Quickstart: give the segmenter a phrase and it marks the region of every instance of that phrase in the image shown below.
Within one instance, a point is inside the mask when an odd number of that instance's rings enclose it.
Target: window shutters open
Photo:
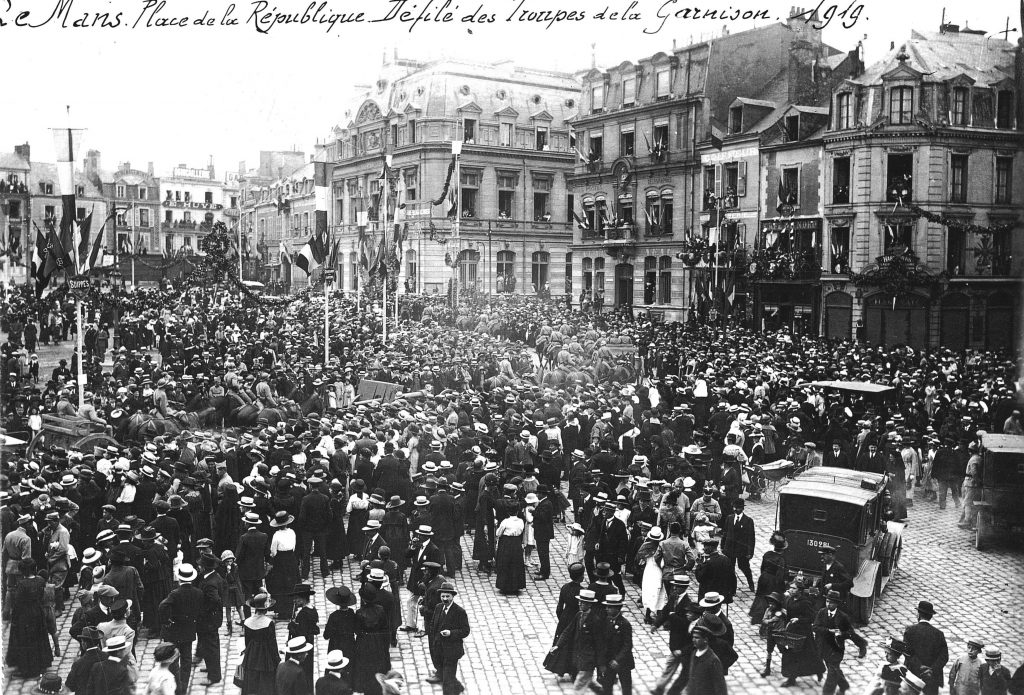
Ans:
[[[722,195],[722,164],[715,164],[715,185],[714,192],[716,197],[720,198]]]
[[[740,161],[738,164],[737,187],[736,193],[738,197],[742,197],[746,195],[746,187],[747,165],[746,161]]]

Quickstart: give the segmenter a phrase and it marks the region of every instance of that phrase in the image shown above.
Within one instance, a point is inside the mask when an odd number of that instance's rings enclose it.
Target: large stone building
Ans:
[[[31,160],[29,143],[15,147],[13,152],[0,154],[0,246],[3,250],[0,259],[0,273],[7,282],[24,282],[28,272],[27,268],[30,261],[30,247],[32,243],[31,224]]]
[[[405,206],[397,215],[402,234],[399,287],[411,292],[445,293],[454,278],[463,291],[481,294],[550,292],[556,295],[567,292],[572,260],[571,252],[572,202],[565,180],[575,158],[568,121],[576,114],[579,86],[573,75],[517,67],[509,62],[481,64],[450,60],[427,62],[395,59],[385,62],[375,83],[358,95],[326,143],[332,203],[332,229],[344,260],[339,269],[340,286],[353,291],[358,285],[360,240],[381,238],[385,215],[380,200],[384,155],[392,156],[389,202]],[[445,191],[454,140],[463,142],[460,158],[460,177]]]
[[[159,233],[162,210],[160,198],[160,181],[154,174],[153,162],[149,162],[146,170],[132,169],[130,162],[120,163],[115,171],[104,171],[101,167],[100,152],[91,149],[87,154],[85,172],[95,184],[99,185],[105,197],[113,208],[114,219],[106,227],[105,247],[120,260],[131,253],[159,253],[160,246]]]
[[[163,216],[160,221],[159,246],[151,250],[166,256],[199,253],[200,240],[218,222],[224,222],[233,229],[237,221],[237,215],[228,215],[225,211],[238,208],[239,189],[233,182],[217,179],[213,162],[204,168],[191,168],[182,163],[173,168],[171,174],[160,178],[160,198]]]
[[[753,246],[758,223],[759,183],[758,125],[780,107],[790,104],[816,105],[828,96],[831,81],[858,63],[856,52],[847,55],[822,43],[820,35],[796,8],[790,20],[682,47],[605,70],[592,70],[583,77],[580,114],[572,121],[581,155],[569,184],[583,222],[573,239],[576,288],[605,293],[605,306],[646,307],[672,320],[707,315],[714,296],[716,306],[743,312],[745,250]],[[718,223],[721,211],[728,223]]]
[[[839,337],[859,336],[872,343],[997,348],[1012,346],[1019,304],[1024,241],[1021,236],[1021,212],[1024,201],[1023,50],[995,37],[944,25],[939,33],[917,32],[863,73],[840,84],[833,92],[829,132],[824,133],[823,190],[828,248],[848,248],[853,275],[843,272],[842,263],[833,258],[824,277],[824,335]]]

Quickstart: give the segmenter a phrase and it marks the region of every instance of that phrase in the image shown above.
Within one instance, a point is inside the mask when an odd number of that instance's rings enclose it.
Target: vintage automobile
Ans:
[[[984,433],[981,439],[982,464],[981,469],[981,487],[977,490],[974,504],[977,510],[975,546],[979,551],[995,539],[1024,535],[1024,505],[1020,504],[1024,496],[1024,436]]]
[[[853,582],[847,605],[852,618],[866,624],[870,620],[876,600],[897,570],[902,549],[904,524],[891,521],[890,496],[886,491],[887,475],[831,467],[815,467],[805,471],[780,489],[776,525],[786,536],[790,546],[786,554],[791,572],[801,571],[807,578],[818,579],[823,571],[819,550],[829,545],[836,549],[836,558],[851,574]]]

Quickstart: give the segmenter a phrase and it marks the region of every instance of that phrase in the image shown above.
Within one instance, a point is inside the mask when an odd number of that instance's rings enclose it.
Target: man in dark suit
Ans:
[[[84,693],[88,695],[132,695],[135,689],[131,679],[126,661],[126,656],[131,646],[123,635],[109,637],[102,651],[106,657],[92,664]]]
[[[161,638],[165,641],[174,644],[180,654],[180,662],[176,692],[176,695],[183,695],[187,691],[192,667],[192,648],[197,636],[197,625],[206,615],[203,591],[193,584],[198,577],[198,572],[188,563],[179,566],[177,573],[179,585],[176,589],[172,590],[159,606],[160,623],[162,627]]]
[[[275,695],[309,695],[310,691],[305,672],[302,665],[305,660],[311,657],[313,646],[305,637],[299,636],[287,640],[285,651],[285,658],[277,667],[275,678]]]
[[[426,584],[440,571],[444,559],[443,554],[439,548],[430,541],[433,534],[431,526],[421,525],[416,531],[416,539],[407,552],[408,565],[410,572],[406,587],[410,594],[406,604],[404,631],[415,631],[417,627],[419,612],[418,602],[424,597]]]
[[[467,614],[462,607],[454,603],[454,598],[457,592],[453,584],[444,582],[440,590],[441,603],[434,611],[430,632],[430,651],[432,660],[437,671],[437,676],[442,686],[442,695],[457,695],[464,690],[464,686],[457,679],[458,660],[465,655],[463,641],[469,636],[470,630]]]
[[[736,499],[733,503],[734,513],[727,516],[723,523],[722,539],[721,544],[723,553],[730,559],[733,565],[733,572],[738,564],[747,581],[749,590],[753,593],[754,587],[751,570],[749,564],[754,552],[755,537],[753,520],[744,513],[745,503],[743,499]]]
[[[448,482],[439,480],[437,493],[430,497],[428,510],[434,534],[434,543],[442,550],[444,557],[445,574],[452,578],[458,569],[458,560],[457,551],[459,516],[456,506],[455,498],[450,494],[450,488]]]
[[[623,693],[632,693],[632,671],[635,667],[633,652],[633,642],[632,627],[629,622],[621,613],[624,600],[622,595],[610,595],[605,598],[604,603],[606,614],[606,637],[605,641],[606,653],[605,659],[606,667],[599,680],[605,694],[611,693],[617,678]]]
[[[156,517],[149,525],[161,536],[165,539],[167,552],[172,559],[176,556],[179,546],[180,528],[177,520],[169,515],[170,505],[166,500],[158,500],[154,505],[154,509],[156,513]]]
[[[949,659],[947,643],[943,632],[929,623],[936,612],[931,602],[920,601],[917,608],[918,622],[906,628],[903,639],[907,650],[906,664],[910,671],[924,680],[925,684],[924,695],[936,695],[943,684],[943,670]]]
[[[839,593],[841,601],[845,601],[848,593],[853,585],[852,577],[843,565],[835,559],[835,548],[831,546],[826,546],[818,550],[824,566],[819,582],[824,592],[835,591]]]
[[[836,467],[849,469],[853,468],[852,462],[849,455],[843,448],[842,442],[836,439],[831,442],[831,446],[823,453],[823,466]]]
[[[616,503],[609,501],[604,504],[601,519],[595,519],[594,524],[598,527],[591,529],[594,540],[594,559],[595,565],[602,562],[608,563],[613,571],[612,582],[623,596],[625,591],[621,574],[621,569],[628,552],[628,533],[625,523],[614,515]]]
[[[371,518],[363,528],[365,540],[364,546],[361,552],[361,559],[366,562],[371,562],[378,559],[378,552],[380,548],[387,545],[382,535],[382,525],[380,520]]]
[[[307,481],[310,491],[304,495],[300,504],[298,519],[298,525],[302,532],[299,537],[300,547],[301,576],[304,581],[310,574],[311,554],[315,542],[316,552],[320,560],[321,573],[325,578],[329,573],[326,549],[328,531],[331,527],[332,517],[330,499],[323,489],[324,481],[318,475],[313,475]]]
[[[246,531],[240,536],[237,548],[235,552],[238,574],[246,599],[250,599],[258,593],[266,573],[266,564],[269,560],[269,539],[266,533],[259,530],[262,521],[259,515],[249,511],[243,517],[242,521],[247,527]],[[252,613],[247,605],[244,611],[247,617]]]
[[[550,651],[553,655],[558,650],[572,650],[574,666],[576,671],[575,692],[584,692],[592,683],[595,668],[599,675],[605,670],[607,652],[603,647],[606,634],[604,611],[597,608],[598,598],[593,590],[581,589],[577,598],[579,605],[579,612],[575,619],[560,633],[555,644]]]
[[[823,686],[822,695],[834,695],[838,686],[840,694],[846,692],[851,687],[842,670],[842,661],[845,655],[845,641],[850,640],[859,647],[858,659],[862,659],[866,655],[867,641],[855,632],[849,619],[838,607],[842,597],[836,590],[830,590],[826,596],[826,607],[819,611],[812,625],[812,629],[819,654],[826,667],[826,676]]]
[[[83,652],[74,662],[67,676],[65,684],[72,693],[85,693],[87,686],[92,666],[108,656],[101,651],[102,632],[94,627],[85,627],[79,638]]]
[[[542,484],[538,487],[537,493],[540,499],[533,513],[533,528],[539,563],[539,572],[533,578],[540,580],[547,580],[550,575],[550,543],[554,536],[554,526],[555,508],[550,496],[551,489],[548,485]]]
[[[212,555],[200,555],[200,564],[203,574],[195,584],[203,593],[203,613],[196,626],[197,640],[195,657],[196,661],[204,660],[206,664],[207,680],[204,687],[220,682],[222,677],[220,653],[219,630],[223,620],[223,607],[227,597],[227,583],[217,570],[220,561]]]
[[[734,566],[732,561],[719,551],[719,541],[715,538],[711,538],[703,543],[703,554],[699,557],[695,570],[695,576],[699,583],[698,599],[703,599],[706,593],[712,592],[720,594],[724,599],[724,603],[731,603],[736,592],[737,585]]]

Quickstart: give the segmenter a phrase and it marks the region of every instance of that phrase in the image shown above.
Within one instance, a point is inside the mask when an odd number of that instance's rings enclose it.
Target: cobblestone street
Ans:
[[[1013,671],[1024,658],[1024,555],[1020,548],[996,545],[982,553],[973,548],[973,536],[955,527],[958,513],[952,506],[941,512],[934,503],[918,502],[911,510],[900,570],[876,605],[871,625],[859,631],[870,641],[867,659],[857,661],[851,648],[844,668],[855,691],[867,683],[882,661],[881,641],[888,635],[898,636],[915,618],[915,606],[920,599],[932,600],[938,611],[933,623],[945,632],[953,659],[964,651],[963,641],[971,636],[1002,647],[1004,663]],[[528,579],[528,589],[519,597],[502,597],[493,586],[493,578],[475,571],[473,561],[457,578],[458,600],[467,610],[473,631],[466,643],[467,655],[460,663],[460,676],[471,693],[555,693],[572,691],[570,684],[561,684],[540,665],[553,637],[555,604],[560,585],[568,580],[563,557],[566,537],[563,527],[552,545],[552,578],[544,583]],[[814,678],[801,679],[797,688],[782,688],[776,655],[773,675],[766,680],[758,674],[763,666],[763,642],[745,619],[752,595],[742,588],[731,610],[740,658],[727,678],[732,693],[820,692]],[[667,652],[667,632],[652,634],[643,625],[642,611],[637,607],[638,587],[626,585],[630,595],[626,611],[634,627],[635,658],[634,689],[641,694],[653,686]],[[439,687],[424,682],[430,668],[426,641],[399,631],[399,648],[392,650],[393,666],[406,674],[410,694],[441,692]],[[216,687],[202,688],[203,674],[194,673],[190,693],[238,693],[229,678],[240,661],[243,644],[239,628],[231,636],[222,628],[221,642],[225,681]],[[774,504],[764,502],[747,506],[759,531],[755,569],[773,526]],[[348,570],[324,579],[314,567],[315,604],[323,626],[332,606],[324,600],[324,590],[336,582],[355,583]],[[139,643],[140,673],[145,674],[153,664],[152,653],[159,640],[142,638]],[[54,662],[61,675],[66,677],[78,648],[62,643],[62,657]],[[28,695],[36,685],[32,681],[5,682],[4,692]],[[58,617],[58,633],[66,640],[72,609]],[[318,674],[327,649],[321,639],[316,654]],[[278,643],[285,642],[285,622],[278,622]],[[465,557],[471,557],[471,538],[466,537],[463,545]]]

